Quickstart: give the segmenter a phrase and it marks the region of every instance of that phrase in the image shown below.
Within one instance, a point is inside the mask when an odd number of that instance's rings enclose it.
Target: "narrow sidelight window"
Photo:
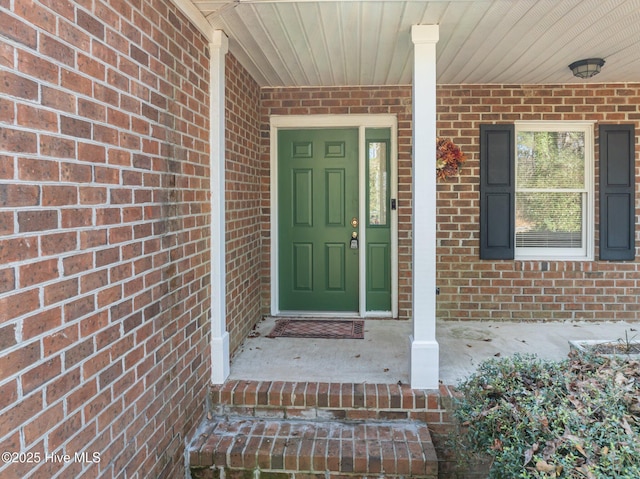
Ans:
[[[369,184],[368,196],[369,200],[369,225],[374,226],[387,225],[388,191],[387,152],[387,143],[380,141],[373,141],[368,143],[368,162]]]

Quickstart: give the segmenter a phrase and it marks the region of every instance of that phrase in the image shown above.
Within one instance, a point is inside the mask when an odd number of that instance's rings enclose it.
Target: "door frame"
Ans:
[[[359,307],[357,313],[331,312],[321,312],[279,311],[279,283],[278,252],[279,248],[278,225],[278,129],[301,129],[358,128],[358,142],[359,218],[366,218],[366,151],[365,132],[367,128],[389,128],[391,132],[390,151],[390,168],[391,172],[390,183],[391,198],[397,199],[398,188],[397,167],[397,119],[395,115],[383,114],[357,115],[271,115],[270,120],[270,226],[271,249],[270,253],[271,273],[271,316],[325,316],[389,317],[398,318],[398,211],[391,208],[391,311],[366,311],[366,247],[359,248]],[[361,221],[359,228],[359,236],[362,246],[366,245],[366,225]]]

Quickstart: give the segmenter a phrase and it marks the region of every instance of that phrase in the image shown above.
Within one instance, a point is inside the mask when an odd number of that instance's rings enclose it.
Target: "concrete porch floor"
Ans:
[[[411,321],[401,321],[372,319],[365,321],[365,340],[269,338],[265,337],[275,325],[275,318],[265,318],[256,328],[257,337],[248,337],[232,359],[229,379],[240,379],[266,381],[299,381],[371,383],[409,383],[409,364]],[[624,322],[551,322],[547,323],[468,321],[437,321],[436,334],[440,347],[440,379],[443,384],[454,385],[472,373],[479,363],[498,354],[502,357],[519,353],[533,353],[548,359],[564,359],[569,351],[568,341],[575,339],[607,339],[616,340],[625,337],[625,331],[631,337],[640,337],[640,324]]]

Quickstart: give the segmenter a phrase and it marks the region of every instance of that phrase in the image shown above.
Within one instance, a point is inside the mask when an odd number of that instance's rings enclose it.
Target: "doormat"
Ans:
[[[285,320],[276,320],[276,325],[267,337],[274,338],[278,337],[297,338],[341,339],[364,339],[364,320]]]

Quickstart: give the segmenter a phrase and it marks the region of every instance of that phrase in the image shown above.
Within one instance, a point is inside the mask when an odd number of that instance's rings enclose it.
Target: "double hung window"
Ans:
[[[592,123],[557,123],[524,122],[515,124],[515,258],[558,259],[593,259],[593,173],[594,167],[593,158],[594,144]]]

